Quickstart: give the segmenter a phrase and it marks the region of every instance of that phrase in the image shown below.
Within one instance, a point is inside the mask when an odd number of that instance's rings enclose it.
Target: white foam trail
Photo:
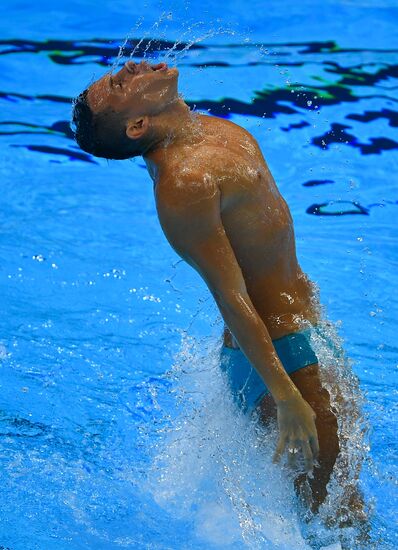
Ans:
[[[156,502],[170,513],[194,521],[196,534],[204,545],[220,546],[237,542],[248,548],[297,549],[337,544],[340,539],[351,547],[358,533],[354,528],[326,528],[338,510],[355,524],[357,518],[348,505],[348,499],[367,448],[364,442],[364,423],[361,419],[360,412],[362,400],[357,381],[343,352],[334,325],[324,321],[312,338],[315,351],[320,359],[322,383],[330,392],[332,408],[337,412],[341,452],[328,488],[329,494],[318,515],[302,523],[302,513],[293,490],[292,475],[284,468],[271,462],[272,452],[276,444],[276,426],[265,427],[257,420],[241,413],[234,403],[227,384],[219,366],[221,342],[215,337],[199,341],[184,335],[181,350],[175,361],[170,376],[178,413],[162,433],[154,458],[148,482],[150,490]]]
[[[364,399],[360,389],[357,377],[353,373],[352,366],[343,350],[342,342],[336,331],[336,327],[332,323],[325,321],[319,325],[319,331],[311,336],[312,345],[320,361],[321,367],[320,371],[322,384],[330,394],[332,410],[336,411],[340,449],[340,453],[337,459],[333,474],[328,486],[328,497],[320,512],[325,521],[336,516],[336,510],[340,510],[343,518],[355,524],[358,518],[349,503],[352,487],[356,486],[362,464],[369,449],[366,439],[367,422],[363,412]]]
[[[319,549],[322,550],[342,550],[341,544],[339,542],[327,546],[323,546]]]
[[[276,431],[271,428],[265,428],[241,413],[233,402],[219,367],[220,342],[214,339],[198,342],[186,337],[173,369],[174,389],[179,406],[179,416],[174,419],[158,445],[148,481],[150,490],[157,504],[175,516],[193,520],[197,537],[206,545],[224,548],[235,543],[242,543],[244,547],[256,549],[269,548],[281,550],[309,548],[301,534],[295,496],[291,481],[281,467],[272,463],[272,450],[276,442]]]

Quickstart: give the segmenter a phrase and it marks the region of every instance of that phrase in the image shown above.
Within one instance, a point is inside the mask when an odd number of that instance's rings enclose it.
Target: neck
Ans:
[[[154,174],[168,151],[172,148],[187,145],[191,145],[203,139],[199,120],[190,110],[188,106],[183,100],[179,99],[163,112],[152,119],[150,136],[142,154],[152,178],[154,178]]]

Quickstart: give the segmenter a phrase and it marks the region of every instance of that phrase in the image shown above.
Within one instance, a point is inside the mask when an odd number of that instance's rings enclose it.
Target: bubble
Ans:
[[[153,295],[146,295],[142,297],[143,301],[148,301],[160,303],[161,301],[161,299]]]

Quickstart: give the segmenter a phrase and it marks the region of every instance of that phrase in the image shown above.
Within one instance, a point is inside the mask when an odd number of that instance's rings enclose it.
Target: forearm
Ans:
[[[236,294],[224,299],[215,297],[225,322],[233,334],[243,352],[253,367],[257,370],[276,402],[284,401],[298,394],[298,390],[286,372],[277,355],[267,328],[255,309],[247,294]]]

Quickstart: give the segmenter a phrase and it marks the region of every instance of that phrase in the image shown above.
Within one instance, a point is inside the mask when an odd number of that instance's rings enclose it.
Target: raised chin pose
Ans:
[[[294,231],[289,208],[279,192],[256,140],[246,130],[227,120],[193,113],[178,94],[178,70],[163,63],[153,65],[128,61],[119,72],[105,74],[75,99],[73,114],[75,138],[82,149],[96,156],[111,159],[126,159],[142,155],[153,181],[158,216],[165,235],[175,251],[201,275],[215,299],[225,323],[224,344],[220,365],[226,372],[234,396],[246,411],[258,410],[264,419],[277,415],[279,438],[274,456],[277,461],[285,451],[292,460],[299,457],[304,469],[297,478],[297,488],[305,482],[311,493],[311,507],[315,512],[327,496],[327,485],[340,450],[336,415],[331,410],[329,392],[321,385],[319,361],[310,341],[320,321],[312,284],[301,269],[296,256]]]

